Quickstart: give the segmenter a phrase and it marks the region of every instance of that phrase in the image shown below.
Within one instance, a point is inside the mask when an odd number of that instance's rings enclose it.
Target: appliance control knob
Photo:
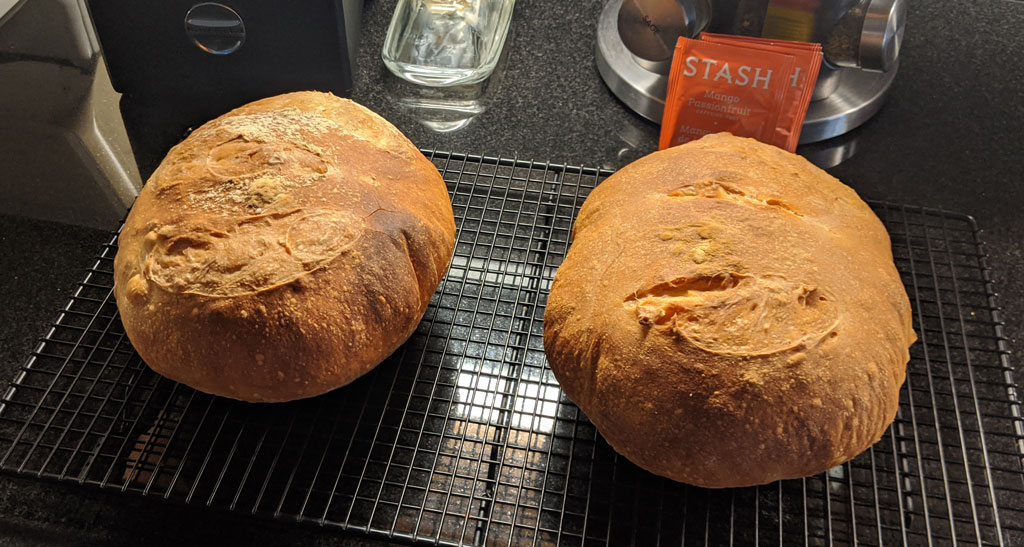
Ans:
[[[201,50],[214,55],[228,55],[238,50],[245,41],[245,25],[237,12],[226,5],[214,2],[204,2],[192,6],[186,14],[184,23],[185,31],[190,40]]]
[[[865,10],[863,27],[861,33],[858,56],[859,66],[864,69],[879,71],[887,71],[895,65],[903,39],[906,13],[906,2],[902,0],[871,0]]]
[[[702,30],[710,17],[710,5],[708,0],[624,0],[618,13],[617,28],[622,41],[638,63],[649,70],[668,74],[676,43],[680,36],[693,37]]]

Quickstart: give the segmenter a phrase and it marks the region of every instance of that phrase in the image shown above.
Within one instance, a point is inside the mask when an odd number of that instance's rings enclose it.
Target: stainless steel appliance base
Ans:
[[[667,90],[668,76],[650,71],[640,66],[622,42],[617,29],[617,16],[622,0],[611,0],[606,3],[600,16],[597,31],[596,62],[600,74],[613,93],[631,109],[652,122],[660,123],[664,109],[664,100]],[[887,72],[870,72],[854,68],[842,68],[837,89],[827,97],[811,103],[804,122],[800,140],[801,144],[822,141],[845,133],[861,125],[879,110],[898,69],[896,64]]]
[[[800,137],[800,144],[816,142],[832,138],[850,131],[864,123],[880,109],[897,72],[898,62],[887,72],[871,72],[853,68],[842,68],[838,88],[826,98],[811,102],[806,115]]]

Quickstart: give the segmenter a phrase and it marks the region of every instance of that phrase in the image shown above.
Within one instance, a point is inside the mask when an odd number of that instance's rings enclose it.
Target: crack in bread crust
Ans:
[[[214,230],[207,227],[165,226],[158,230],[141,256],[146,278],[169,292],[216,297],[234,297],[253,294],[286,285],[327,265],[336,258],[360,236],[364,227],[362,220],[342,211],[324,210],[297,210],[284,214],[249,217],[239,221],[232,230]]]
[[[710,353],[744,356],[764,356],[799,348],[812,347],[832,333],[839,323],[838,311],[825,291],[802,283],[789,281],[780,275],[751,276],[732,273],[716,273],[711,275],[678,278],[635,293],[624,301],[625,308],[635,314],[639,323],[685,338],[693,345]]]
[[[685,199],[692,199],[696,198],[728,200],[739,204],[770,207],[800,217],[804,216],[783,200],[777,197],[765,197],[751,194],[739,188],[734,182],[743,179],[736,175],[727,173],[712,176],[691,184],[684,185],[668,193],[669,197]]]

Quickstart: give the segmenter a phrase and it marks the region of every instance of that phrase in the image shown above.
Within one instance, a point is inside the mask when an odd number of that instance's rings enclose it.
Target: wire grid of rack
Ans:
[[[709,490],[678,484],[646,473],[614,453],[583,414],[561,392],[545,360],[542,343],[542,314],[552,276],[568,249],[573,217],[589,192],[609,171],[492,157],[425,151],[445,176],[457,218],[458,236],[452,264],[416,333],[396,354],[354,384],[317,398],[279,405],[246,404],[203,394],[155,375],[140,361],[123,332],[111,292],[116,237],[110,238],[83,282],[0,401],[0,471],[95,486],[216,508],[363,532],[392,539],[474,545],[562,544],[627,545],[1024,544],[1024,428],[994,293],[974,221],[963,215],[908,206],[872,203],[891,234],[896,263],[910,295],[919,342],[913,346],[898,416],[881,441],[851,462],[814,477],[743,489]]]

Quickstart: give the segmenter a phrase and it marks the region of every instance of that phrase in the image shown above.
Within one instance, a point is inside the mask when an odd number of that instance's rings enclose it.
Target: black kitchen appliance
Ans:
[[[308,90],[328,91],[343,96],[350,94],[360,26],[362,0],[309,0],[298,3],[281,0],[198,2],[191,0],[171,0],[141,3],[128,0],[86,0],[115,90],[123,94],[120,107],[142,177],[148,177],[167,151],[197,125],[252,100],[291,91]]]

